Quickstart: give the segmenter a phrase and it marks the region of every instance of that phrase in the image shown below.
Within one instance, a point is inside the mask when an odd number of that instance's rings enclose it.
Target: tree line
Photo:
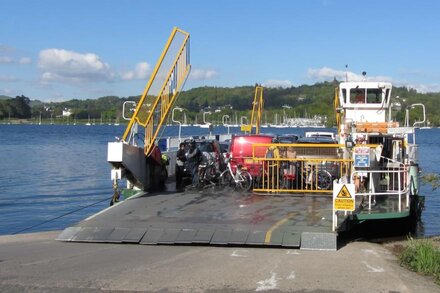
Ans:
[[[70,110],[75,119],[101,119],[105,121],[122,117],[122,105],[126,100],[138,101],[140,96],[121,97],[109,96],[86,100],[74,99],[68,101],[47,103],[31,99],[23,95],[12,98],[0,98],[0,119],[14,118],[25,119],[32,119],[41,115],[42,118],[57,117],[61,116],[63,110]],[[334,111],[333,107],[334,91],[339,82],[335,81],[331,82],[325,82],[286,88],[264,88],[264,102],[265,118],[272,124],[275,115],[285,115],[289,117],[312,117],[316,115],[327,116],[328,127],[334,125]],[[210,87],[206,86],[192,89],[182,92],[176,102],[176,106],[184,108],[189,124],[197,119],[201,124],[203,112],[210,111],[209,122],[221,122],[224,115],[235,116],[248,116],[252,108],[255,86],[242,86],[230,88],[224,87]],[[436,107],[440,97],[440,93],[419,93],[415,90],[404,87],[393,87],[392,102],[398,103],[401,107],[396,109],[394,115],[398,121],[403,121],[406,107],[414,103],[424,103],[427,110],[427,116],[432,125],[440,125],[440,107]],[[413,119],[421,119],[421,112],[416,108],[411,114]],[[179,121],[183,117],[179,116]]]
[[[0,99],[0,119],[3,119],[11,117],[12,118],[26,119],[31,117],[31,111],[30,100],[28,97],[21,95],[14,98]]]

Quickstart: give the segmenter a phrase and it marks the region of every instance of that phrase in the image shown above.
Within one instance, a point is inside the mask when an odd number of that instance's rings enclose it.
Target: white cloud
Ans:
[[[42,75],[42,79],[44,82],[57,81],[68,83],[80,83],[102,81],[112,81],[114,77],[114,74],[107,63],[103,62],[98,55],[91,53],[82,54],[77,52],[53,48],[40,51],[38,66],[43,71]]]
[[[14,77],[15,76],[5,75],[0,75],[0,81],[5,82],[13,82],[18,81],[18,78]]]
[[[0,52],[14,52],[15,50],[15,48],[4,45],[1,45],[0,43]]]
[[[151,66],[146,62],[142,62],[137,64],[134,70],[121,73],[121,78],[124,80],[146,79],[147,79],[151,72]]]
[[[307,75],[311,79],[315,81],[330,81],[335,78],[340,81],[345,81],[347,76],[349,81],[361,81],[365,79],[361,74],[357,74],[349,71],[338,70],[327,67],[323,67],[318,69],[308,69]],[[366,79],[368,81],[378,81],[391,82],[395,86],[402,86],[414,89],[421,93],[434,92],[440,92],[440,84],[436,83],[429,84],[423,83],[417,83],[399,80],[394,79],[388,76],[368,76],[367,74]],[[420,76],[425,74],[419,73]]]
[[[21,64],[28,64],[32,63],[32,62],[31,58],[27,57],[23,57],[19,59],[18,63]]]
[[[416,92],[425,93],[432,92],[430,93],[437,92],[435,93],[440,92],[440,84],[429,84],[408,83],[404,84],[400,84],[399,86],[404,86],[410,88],[416,89],[418,91]]]
[[[18,60],[18,61],[15,59],[9,56],[0,56],[0,64],[18,63],[21,64],[30,64],[32,62],[30,58],[28,57],[23,57]]]
[[[308,69],[307,74],[310,79],[317,81],[330,81],[336,78],[337,80],[344,81],[348,78],[348,81],[361,81],[365,79],[361,74],[357,74],[349,71],[339,70],[334,69],[327,67],[323,67],[318,69]],[[366,76],[367,81],[376,81],[391,82],[393,78],[385,76],[370,76]]]
[[[3,95],[8,95],[12,93],[12,90],[7,88],[3,88],[5,89],[0,89],[0,93],[5,94]]]
[[[285,88],[292,87],[293,85],[293,83],[291,81],[287,80],[268,80],[262,84],[264,85],[262,86],[269,88]]]
[[[211,79],[217,76],[218,74],[218,72],[214,70],[208,69],[209,70],[201,69],[192,69],[190,73],[189,79],[192,80],[202,80]]]
[[[16,57],[12,57],[16,55],[17,51],[15,48],[0,44],[0,52],[4,56],[0,56],[0,64],[3,63],[12,63],[27,64],[31,63],[31,59],[28,57],[23,57],[17,60]]]
[[[2,63],[6,64],[7,63],[12,63],[13,61],[13,59],[7,56],[0,56],[0,64]]]

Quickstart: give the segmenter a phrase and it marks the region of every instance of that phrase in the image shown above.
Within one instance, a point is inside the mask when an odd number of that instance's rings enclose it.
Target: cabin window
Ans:
[[[365,92],[367,90],[359,88],[353,88],[355,89],[350,89],[350,103],[353,104],[365,104],[366,97]]]
[[[348,103],[347,97],[347,93],[346,89],[342,89],[342,101],[343,99],[344,103]]]
[[[382,89],[367,89],[367,103],[381,103],[382,101]]]
[[[364,89],[358,88],[354,88],[350,90],[350,103],[353,104],[378,104],[382,103],[382,97],[383,91],[382,89],[372,88]]]

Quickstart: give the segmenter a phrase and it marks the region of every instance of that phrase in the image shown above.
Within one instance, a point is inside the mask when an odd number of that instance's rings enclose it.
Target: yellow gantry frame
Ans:
[[[165,122],[170,110],[177,98],[189,74],[191,66],[189,62],[189,40],[190,34],[175,27],[172,32],[146,86],[133,115],[123,135],[122,139],[125,141],[130,133],[134,123],[137,123],[145,128],[145,132],[144,151],[147,156],[151,153],[156,139],[162,126]],[[164,60],[177,33],[182,34],[184,38],[165,79],[165,80],[156,98],[152,104],[148,106],[148,110],[143,107],[146,98]],[[147,118],[143,121],[139,115],[146,115]],[[142,113],[142,111],[147,111],[150,113]],[[157,116],[155,120],[155,112]]]
[[[260,128],[263,110],[264,103],[263,92],[263,87],[257,85],[255,89],[252,112],[251,113],[251,120],[249,125],[242,125],[241,130],[243,131],[252,133],[252,130],[254,126],[255,128],[255,133],[253,134],[259,134],[260,132]]]
[[[340,128],[341,118],[342,112],[341,114],[341,109],[339,109],[340,105],[339,96],[339,87],[335,88],[335,90],[334,106],[336,125],[338,130],[338,134],[340,134]]]

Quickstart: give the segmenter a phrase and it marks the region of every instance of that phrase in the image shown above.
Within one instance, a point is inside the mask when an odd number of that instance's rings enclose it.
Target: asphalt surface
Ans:
[[[9,236],[0,236],[0,292],[83,292],[116,291],[179,292],[334,292],[440,292],[440,288],[429,278],[415,274],[399,266],[398,261],[389,250],[378,244],[363,242],[352,242],[332,252],[326,251],[309,251],[294,249],[253,248],[198,246],[157,246],[121,244],[71,243],[54,240],[60,232],[49,232]]]

